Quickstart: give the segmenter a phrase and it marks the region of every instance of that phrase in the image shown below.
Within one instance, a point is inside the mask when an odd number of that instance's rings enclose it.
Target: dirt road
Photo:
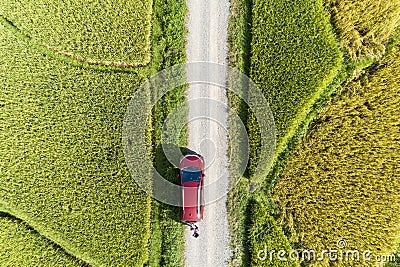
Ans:
[[[205,184],[209,184],[218,179],[218,186],[217,191],[222,192],[228,191],[229,175],[220,176],[227,171],[227,138],[228,112],[223,109],[218,109],[206,100],[201,100],[201,103],[190,104],[190,100],[201,98],[206,98],[227,103],[226,90],[215,86],[200,84],[190,85],[188,90],[189,110],[189,118],[205,116],[212,114],[218,114],[218,123],[212,120],[198,119],[189,122],[189,148],[205,156],[206,172]],[[227,64],[227,30],[229,11],[229,0],[187,0],[189,13],[188,17],[187,58],[188,62],[204,61],[218,63]],[[200,235],[197,239],[191,236],[192,232],[187,228],[186,237],[185,265],[189,267],[209,267],[227,266],[227,262],[231,254],[229,247],[229,231],[226,206],[226,195],[216,202],[206,205],[204,215],[204,221],[199,223]],[[219,194],[214,190],[205,192],[205,200],[210,199],[210,194]]]

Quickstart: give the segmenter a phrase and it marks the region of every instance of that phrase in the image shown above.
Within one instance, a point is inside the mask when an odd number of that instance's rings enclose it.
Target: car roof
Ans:
[[[200,199],[198,199],[200,187],[198,182],[186,182],[184,187],[183,188],[183,220],[188,221],[196,221],[198,220],[200,215],[198,209],[200,202],[199,204]]]

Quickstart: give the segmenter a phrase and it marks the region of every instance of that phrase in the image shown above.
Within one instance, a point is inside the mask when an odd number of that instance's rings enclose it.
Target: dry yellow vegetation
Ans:
[[[373,266],[375,256],[393,253],[400,236],[400,171],[399,167],[400,157],[400,47],[396,47],[376,66],[370,68],[368,73],[357,80],[346,85],[341,96],[333,99],[321,112],[319,117],[296,147],[288,161],[287,166],[272,191],[272,197],[281,210],[281,220],[290,229],[292,241],[298,249],[312,249],[319,251],[330,248],[336,248],[337,240],[344,239],[348,242],[345,250],[358,249],[361,253],[365,250],[371,250],[371,261],[365,262],[345,261],[331,265],[326,261],[313,263],[318,266]]]
[[[384,45],[400,23],[400,0],[377,1],[375,0],[361,0],[357,1],[351,0],[326,0],[332,12],[334,23],[337,29],[340,41],[343,47],[349,52],[350,56],[353,60],[359,60],[366,56],[371,57],[381,57],[386,49]]]

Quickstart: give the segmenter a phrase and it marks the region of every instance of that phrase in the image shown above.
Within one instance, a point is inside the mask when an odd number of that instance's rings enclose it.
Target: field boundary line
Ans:
[[[40,236],[44,238],[53,245],[65,252],[66,254],[87,265],[88,266],[102,266],[92,260],[85,259],[87,258],[85,257],[81,257],[77,256],[77,253],[74,253],[73,249],[67,249],[68,245],[61,241],[61,242],[56,241],[57,238],[51,238],[52,234],[45,231],[41,231],[40,226],[36,227],[36,223],[28,223],[28,219],[27,221],[24,217],[28,217],[23,214],[23,212],[16,211],[17,209],[11,209],[17,212],[13,212],[9,209],[5,207],[4,202],[3,204],[1,200],[0,203],[0,215],[1,217],[1,213],[8,215],[7,216],[24,223],[25,225],[31,229]]]
[[[81,265],[86,267],[90,267],[91,265],[87,262],[79,258],[65,250],[65,249],[58,244],[51,240],[45,236],[42,235],[27,222],[7,212],[2,211],[0,207],[0,218],[7,218],[13,222],[23,224],[26,228],[32,232],[31,234],[36,235],[41,238],[45,239],[46,241],[50,243],[53,248],[60,251],[61,252],[66,254],[66,256],[71,258],[77,261]]]
[[[114,71],[133,72],[137,70],[137,68],[150,66],[151,58],[147,63],[139,64],[128,63],[118,62],[109,62],[95,61],[84,58],[67,52],[59,51],[58,50],[37,42],[33,40],[30,36],[23,34],[20,29],[15,26],[14,23],[2,15],[0,13],[0,22],[8,28],[12,30],[14,34],[15,34],[37,50],[41,51],[41,52],[54,57],[70,64],[81,67],[104,71]]]

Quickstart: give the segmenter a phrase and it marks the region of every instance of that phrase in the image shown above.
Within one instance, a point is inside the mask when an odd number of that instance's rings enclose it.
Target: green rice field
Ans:
[[[252,38],[251,42],[250,77],[264,94],[268,101],[274,117],[277,134],[277,150],[278,154],[285,148],[286,144],[295,131],[298,124],[300,124],[310,110],[311,106],[318,98],[337,74],[342,64],[342,56],[329,20],[329,15],[324,9],[322,0],[282,1],[257,1],[252,2],[252,24],[251,28]],[[249,169],[251,175],[258,161],[258,148],[260,144],[257,128],[257,124],[253,116],[249,116],[248,123],[251,154]]]
[[[160,261],[176,266],[181,255],[172,248],[181,246],[183,233],[173,218],[161,208],[150,211],[152,200],[134,182],[126,166],[122,152],[121,141],[122,121],[127,104],[135,91],[144,79],[156,71],[184,60],[184,25],[185,5],[181,3],[166,3],[156,0],[154,4],[154,10],[147,11],[154,14],[152,32],[152,61],[147,67],[132,68],[133,65],[97,64],[55,51],[19,29],[9,18],[1,18],[0,44],[0,68],[8,71],[0,72],[1,88],[0,94],[1,122],[1,138],[6,141],[0,150],[1,166],[0,210],[25,223],[33,231],[26,231],[27,240],[43,240],[24,244],[11,250],[15,238],[4,244],[9,249],[9,256],[19,254],[23,248],[27,252],[6,263],[21,266],[31,266],[41,259],[41,266],[56,266],[55,260],[62,266],[140,266],[159,266]],[[2,228],[5,236],[17,236],[15,222],[6,222]],[[153,120],[155,125],[149,125],[149,134],[153,130],[158,131],[158,120]],[[151,149],[153,138],[151,133],[148,137],[150,155],[156,152]],[[180,92],[165,97],[163,101],[175,98],[180,99]],[[93,43],[82,43],[83,47],[92,46],[96,49],[104,49]],[[156,236],[160,230],[167,232],[163,237]],[[50,254],[56,256],[45,261],[43,257]],[[101,37],[113,39],[112,32]],[[171,250],[158,249],[168,244]],[[117,60],[119,55],[114,50],[113,54]],[[136,23],[146,26],[140,19]],[[136,46],[142,44],[132,39]],[[33,255],[32,261],[26,259]],[[98,32],[98,37],[105,33]],[[174,107],[171,101],[170,108]],[[57,249],[51,250],[54,245]],[[158,117],[156,110],[154,116]]]
[[[0,6],[0,14],[14,25],[23,34],[36,43],[60,54],[69,56],[74,59],[92,64],[108,65],[121,67],[146,66],[151,60],[151,48],[152,0],[118,1],[108,1],[104,0],[96,1],[69,0],[65,1],[56,0],[20,1],[4,0]]]
[[[52,267],[56,266],[75,267],[84,267],[88,265],[67,254],[61,249],[33,230],[27,225],[21,221],[4,214],[0,213],[0,237],[2,241],[0,244],[0,266],[41,266]]]

